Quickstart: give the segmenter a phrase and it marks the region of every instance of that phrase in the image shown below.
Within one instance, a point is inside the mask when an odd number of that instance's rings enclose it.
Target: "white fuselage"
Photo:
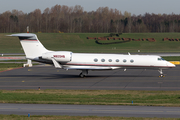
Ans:
[[[175,65],[174,65],[169,62],[164,60],[160,57],[159,56],[145,55],[132,55],[114,54],[100,54],[82,53],[72,53],[71,60],[72,61],[66,62],[59,61],[57,58],[55,58],[61,65],[67,69],[87,69],[91,70],[100,69],[109,69],[128,68],[145,68],[158,69],[162,69],[175,67]]]

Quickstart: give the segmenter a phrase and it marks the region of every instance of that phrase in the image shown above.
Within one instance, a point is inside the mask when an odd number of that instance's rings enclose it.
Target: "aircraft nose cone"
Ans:
[[[172,67],[173,68],[177,66],[169,62],[167,64],[168,67]]]

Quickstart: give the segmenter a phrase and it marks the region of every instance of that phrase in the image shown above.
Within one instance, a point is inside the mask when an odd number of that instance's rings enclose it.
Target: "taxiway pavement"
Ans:
[[[60,69],[56,69],[52,66],[34,66],[30,68],[22,68],[1,72],[0,73],[0,89],[6,90],[25,89],[38,89],[39,87],[42,89],[78,89],[101,90],[180,90],[180,66],[176,66],[176,68],[169,69],[163,70],[165,77],[162,78],[158,77],[160,73],[156,70],[133,69],[127,69],[127,72],[122,69],[105,71],[89,71],[88,77],[82,78],[78,76],[81,71],[75,70],[70,70],[68,71]]]
[[[106,105],[66,105],[48,104],[0,104],[0,113],[3,114],[11,114],[26,115],[30,114],[31,115],[61,115],[80,116],[110,116],[137,117],[151,117],[170,118],[179,118],[180,116],[180,108],[178,107],[161,107],[133,106],[126,106]]]

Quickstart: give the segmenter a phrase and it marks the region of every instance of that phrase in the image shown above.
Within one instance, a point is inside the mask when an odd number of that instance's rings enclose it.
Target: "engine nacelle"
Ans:
[[[52,60],[53,57],[56,61],[61,62],[70,62],[72,58],[72,52],[68,51],[59,51],[55,52],[48,52],[43,54],[42,57],[44,59]]]

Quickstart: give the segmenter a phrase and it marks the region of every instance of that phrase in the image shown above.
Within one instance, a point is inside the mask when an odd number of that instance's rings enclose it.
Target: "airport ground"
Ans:
[[[110,71],[90,71],[88,76],[84,78],[80,78],[79,75],[80,71],[76,70],[71,70],[67,71],[59,69],[55,69],[54,67],[48,66],[44,66],[34,66],[30,68],[22,68],[6,71],[0,73],[0,89],[3,90],[29,89],[38,90],[39,86],[41,90],[49,89],[86,90],[146,90],[175,91],[180,90],[180,84],[179,82],[180,74],[178,74],[180,70],[180,66],[177,66],[176,68],[164,70],[165,77],[162,78],[158,77],[160,73],[156,70],[128,69],[125,73],[122,69]],[[47,114],[52,115],[81,115],[85,116],[90,115],[109,116],[140,117],[162,117],[160,118],[166,117],[179,118],[180,113],[178,112],[180,111],[179,107],[143,107],[145,106],[140,107],[132,106],[133,108],[129,106],[109,106],[109,108],[105,108],[108,106],[97,106],[85,105],[84,108],[77,108],[83,105],[77,106],[73,106],[65,105],[63,108],[61,105],[57,108],[47,108],[46,104],[42,105],[30,105],[33,106],[37,106],[37,108],[31,108],[27,107],[28,105],[23,106],[24,104],[16,106],[16,104],[2,104],[6,109],[1,109],[1,113],[6,114],[12,114],[12,113],[21,115],[25,115],[30,111],[34,115],[47,115]],[[55,112],[48,112],[52,110]],[[36,111],[36,114],[32,111]]]

